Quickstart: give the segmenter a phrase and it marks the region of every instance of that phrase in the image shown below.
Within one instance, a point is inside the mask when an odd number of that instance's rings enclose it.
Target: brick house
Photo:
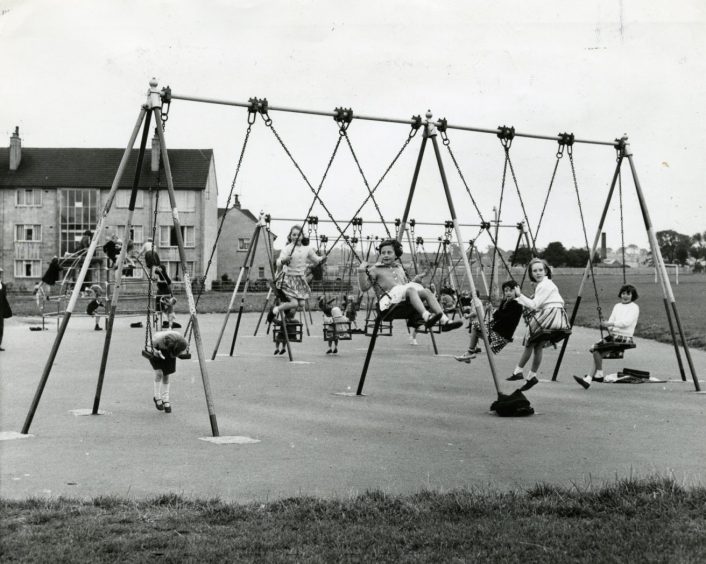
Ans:
[[[0,265],[4,270],[4,281],[17,290],[30,289],[41,277],[54,256],[61,257],[76,250],[85,230],[94,231],[102,212],[124,150],[107,148],[23,148],[17,127],[11,138],[9,151],[0,151]],[[179,215],[189,268],[194,276],[202,275],[215,240],[217,219],[217,183],[212,149],[170,149],[169,154]],[[173,280],[180,281],[182,274],[165,180],[161,178],[162,189],[158,198],[159,143],[155,137],[144,158],[133,223],[133,242],[138,247],[152,235],[154,212],[157,204],[155,242],[162,261],[166,265]],[[139,150],[133,149],[111,209],[107,216],[96,256],[102,258],[102,245],[114,232],[124,239],[130,193]],[[206,287],[217,276],[217,264],[212,264]],[[143,275],[139,268],[133,276],[140,279]],[[107,272],[101,272],[101,280],[106,280]]]

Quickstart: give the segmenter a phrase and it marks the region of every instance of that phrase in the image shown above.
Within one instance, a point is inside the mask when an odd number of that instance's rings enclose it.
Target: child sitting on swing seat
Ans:
[[[564,301],[552,279],[551,269],[545,259],[535,258],[530,261],[528,268],[530,280],[536,284],[534,296],[530,298],[522,294],[519,287],[514,288],[515,298],[528,312],[528,329],[523,341],[524,350],[518,363],[512,374],[507,380],[525,380],[523,370],[526,363],[532,358],[532,362],[527,380],[520,389],[525,392],[538,383],[537,375],[543,356],[543,348],[555,345],[551,340],[544,337],[544,333],[548,331],[566,331],[570,329],[564,306]]]
[[[188,344],[186,340],[178,331],[161,331],[154,334],[152,340],[152,356],[149,361],[155,373],[153,385],[154,389],[153,398],[156,409],[168,413],[172,412],[169,394],[170,390],[170,375],[176,372],[176,360],[179,355],[187,350]]]
[[[486,319],[485,325],[492,354],[497,354],[508,344],[512,342],[514,333],[522,316],[522,307],[515,299],[515,290],[518,286],[517,281],[512,280],[502,283],[503,299],[498,307],[492,315],[492,319]],[[470,340],[467,352],[462,355],[453,357],[458,361],[469,363],[474,359],[479,351],[477,344],[481,334],[480,320],[473,318],[469,324]]]
[[[634,285],[626,284],[621,287],[618,294],[620,302],[615,305],[608,321],[603,322],[602,326],[609,331],[609,335],[599,341],[588,351],[592,353],[594,363],[591,373],[585,375],[582,379],[574,374],[575,381],[585,389],[589,388],[592,381],[603,382],[604,376],[602,368],[603,358],[608,352],[595,349],[607,343],[614,343],[633,344],[633,336],[639,315],[639,307],[635,302],[638,298],[638,293]]]
[[[379,255],[379,260],[373,267],[362,261],[358,268],[358,280],[361,292],[373,287],[378,299],[378,306],[381,312],[385,312],[389,308],[406,300],[421,318],[423,324],[428,328],[439,322],[442,332],[456,329],[464,324],[459,320],[451,321],[443,311],[433,292],[423,287],[418,281],[422,277],[418,275],[410,282],[403,267],[395,262],[402,257],[403,252],[401,243],[395,239],[389,239],[381,242],[378,249]],[[426,301],[431,312],[425,307],[423,300]]]

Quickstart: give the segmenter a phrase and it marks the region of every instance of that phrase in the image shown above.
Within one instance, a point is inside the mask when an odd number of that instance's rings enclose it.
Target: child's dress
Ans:
[[[323,257],[318,256],[312,248],[308,246],[296,245],[289,243],[282,252],[279,258],[282,259],[290,258],[289,264],[283,268],[284,273],[276,284],[278,289],[288,298],[299,300],[308,299],[311,290],[306,280],[306,268],[309,263],[316,265],[322,261]]]
[[[526,317],[528,329],[523,341],[523,346],[534,346],[543,340],[544,347],[554,345],[554,341],[544,338],[545,332],[565,332],[570,330],[570,325],[564,307],[564,301],[560,294],[558,289],[551,279],[546,277],[536,285],[534,297],[530,299],[523,295],[521,295],[515,299],[530,312]]]

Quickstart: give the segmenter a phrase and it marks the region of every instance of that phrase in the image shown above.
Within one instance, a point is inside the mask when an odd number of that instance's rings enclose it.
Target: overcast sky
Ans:
[[[585,139],[608,141],[628,133],[637,169],[656,230],[671,228],[689,234],[705,230],[706,125],[704,118],[706,62],[706,6],[701,0],[607,0],[551,3],[535,1],[403,0],[140,1],[0,0],[0,49],[3,75],[0,81],[0,130],[8,139],[17,124],[25,147],[125,147],[152,76],[181,94],[246,102],[251,97],[267,97],[272,105],[327,111],[345,105],[358,114],[405,119],[428,110],[454,124],[491,129],[507,123],[522,132],[553,136],[565,130]],[[265,124],[257,121],[236,188],[244,207],[282,217],[304,217],[313,196]],[[166,132],[168,148],[213,148],[222,206],[227,199],[246,127],[245,109],[174,101]],[[487,219],[499,201],[504,156],[497,137],[453,130],[448,135],[463,172]],[[339,133],[332,119],[272,111],[274,125],[313,185],[317,187]],[[514,167],[533,228],[539,216],[554,165],[555,142],[516,138],[511,151]],[[616,161],[612,147],[577,145],[573,153],[591,243]],[[348,132],[369,183],[373,186],[407,137],[408,125],[354,121]],[[584,242],[567,158],[563,158],[537,243],[540,247],[555,239],[576,247]],[[368,193],[347,148],[342,146],[320,195],[337,219],[348,219]],[[377,192],[382,214],[388,222],[402,214],[421,140],[415,138]],[[450,217],[431,146],[425,157],[411,214],[418,221],[443,221]],[[626,243],[647,244],[628,167],[624,168]],[[445,165],[460,222],[475,223],[479,219],[445,151]],[[524,218],[513,183],[507,183],[501,220],[511,225]],[[617,205],[613,206],[607,227],[609,247],[620,246]],[[509,228],[500,246],[513,247],[515,232]],[[370,204],[360,214],[367,220],[379,219]],[[384,235],[382,227],[370,224],[363,233]],[[436,238],[441,229],[429,227],[418,234]],[[327,213],[317,205],[312,212],[323,219]],[[474,237],[477,230],[467,229],[463,236]],[[319,229],[335,235],[333,226]]]

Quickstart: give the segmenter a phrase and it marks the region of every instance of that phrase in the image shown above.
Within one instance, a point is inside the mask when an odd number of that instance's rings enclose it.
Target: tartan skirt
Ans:
[[[537,343],[536,339],[539,334],[551,331],[566,331],[570,330],[570,326],[567,315],[563,307],[552,307],[529,313],[525,318],[527,325],[527,331],[523,340],[523,346]],[[550,340],[543,341],[544,347],[552,346],[555,344]]]
[[[492,327],[492,323],[486,319],[485,326],[489,341],[491,351],[495,354],[498,354],[510,341],[494,331]],[[481,329],[480,324],[477,319],[476,319],[471,322],[470,327],[475,329],[480,333]]]
[[[304,299],[308,299],[311,291],[309,286],[304,276],[298,275],[291,275],[285,274],[282,278],[278,289],[282,291],[288,298],[297,300]]]

